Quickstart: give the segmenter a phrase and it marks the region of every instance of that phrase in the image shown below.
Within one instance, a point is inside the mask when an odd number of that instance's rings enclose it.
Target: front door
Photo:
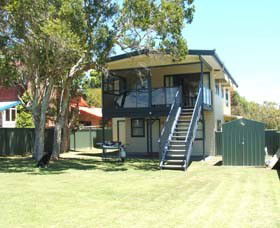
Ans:
[[[122,142],[120,143],[124,145],[126,144],[126,134],[125,121],[123,120],[118,120],[117,123],[117,135],[118,139],[117,137],[118,142]]]
[[[168,87],[182,87],[182,94],[183,102],[184,106],[189,107],[194,107],[196,100],[198,92],[200,77],[200,75],[198,74],[186,74],[184,75],[176,75],[166,76],[165,81],[165,86]]]
[[[159,145],[158,140],[160,136],[160,120],[158,119],[147,119],[147,149],[148,153],[155,153],[159,152]]]

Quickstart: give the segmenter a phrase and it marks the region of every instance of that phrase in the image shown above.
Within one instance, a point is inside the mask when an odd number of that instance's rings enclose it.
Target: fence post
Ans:
[[[90,149],[92,150],[93,149],[92,146],[92,134],[91,127],[89,128],[90,130]]]

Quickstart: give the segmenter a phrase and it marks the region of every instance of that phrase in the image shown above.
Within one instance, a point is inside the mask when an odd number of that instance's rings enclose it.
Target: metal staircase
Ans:
[[[186,170],[189,164],[193,146],[196,134],[198,122],[201,114],[203,99],[203,92],[201,86],[194,107],[181,107],[181,103],[176,105],[176,97],[171,109],[169,115],[167,119],[159,141],[161,150],[161,156],[160,169],[167,169]]]

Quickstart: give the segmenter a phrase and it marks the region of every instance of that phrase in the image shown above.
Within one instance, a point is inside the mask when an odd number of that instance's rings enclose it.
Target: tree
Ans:
[[[22,97],[22,102],[23,100],[24,104],[21,104],[17,106],[17,111],[16,126],[18,128],[34,128],[34,122],[32,117],[32,113],[27,109],[25,104],[27,104],[31,99],[27,92]]]
[[[61,79],[67,75],[76,73],[81,70],[79,64],[73,64],[73,62],[79,63],[79,61],[84,54],[86,49],[86,35],[83,35],[86,26],[83,13],[83,1],[63,1],[31,0],[25,1],[16,0],[12,1],[6,1],[1,7],[1,17],[0,21],[1,25],[6,25],[0,27],[1,40],[5,40],[4,56],[9,59],[8,64],[14,66],[20,76],[15,79],[14,84],[24,84],[25,89],[29,90],[32,97],[32,103],[31,108],[35,126],[35,159],[38,160],[42,157],[44,148],[44,136],[47,110],[48,110],[50,98],[55,86],[65,86],[61,83]]]
[[[280,110],[276,103],[270,102],[264,102],[263,104],[259,104],[255,102],[251,102],[246,100],[245,98],[240,96],[237,92],[234,92],[232,98],[232,114],[242,116],[246,118],[251,119],[265,123],[267,129],[276,129],[280,130]]]
[[[182,35],[182,30],[185,24],[192,22],[194,9],[192,0],[126,0],[122,1],[106,0],[33,0],[7,0],[1,7],[0,23],[4,25],[0,29],[0,35],[5,41],[5,56],[11,56],[11,65],[17,66],[17,70],[25,81],[31,82],[31,93],[33,97],[31,108],[36,130],[35,149],[35,158],[39,160],[43,153],[45,120],[49,102],[54,86],[61,88],[58,109],[58,115],[56,121],[53,151],[53,156],[58,157],[61,145],[61,135],[70,101],[71,89],[75,80],[79,80],[83,73],[92,68],[106,76],[108,72],[106,64],[108,57],[117,48],[126,51],[145,49],[165,53],[168,49],[168,53],[178,59],[184,57],[187,53],[187,44]]]

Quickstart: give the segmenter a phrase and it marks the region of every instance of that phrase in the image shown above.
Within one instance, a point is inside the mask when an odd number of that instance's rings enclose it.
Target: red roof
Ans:
[[[89,106],[85,100],[81,97],[77,97],[70,100],[72,101],[70,103],[71,107],[75,108],[76,107],[89,107]]]
[[[18,92],[16,88],[10,88],[4,87],[0,87],[0,102],[11,101],[17,101],[18,99]]]

